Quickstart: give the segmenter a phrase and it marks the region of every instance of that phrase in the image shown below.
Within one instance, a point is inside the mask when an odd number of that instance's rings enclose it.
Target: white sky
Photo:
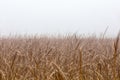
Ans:
[[[109,26],[108,32],[106,33],[113,35],[117,33],[120,28],[120,0],[0,0],[0,34],[5,34],[5,35],[17,33],[18,34],[26,34],[24,33],[31,34],[36,34],[34,33],[43,34],[49,33],[52,34],[56,34],[60,33],[62,34],[71,33],[75,33],[75,32],[83,34],[84,32],[85,34],[92,33],[96,33],[98,34],[105,31],[106,27]]]

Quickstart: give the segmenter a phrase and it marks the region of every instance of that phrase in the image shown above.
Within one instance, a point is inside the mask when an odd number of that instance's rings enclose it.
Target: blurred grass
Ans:
[[[34,36],[30,37],[19,37],[9,38],[11,37],[5,38],[0,37],[0,80],[120,80],[120,59],[119,52],[120,54],[119,39],[120,33],[119,33],[116,39],[112,38],[96,38],[95,36],[87,37],[76,36],[76,35],[60,37],[40,37]]]

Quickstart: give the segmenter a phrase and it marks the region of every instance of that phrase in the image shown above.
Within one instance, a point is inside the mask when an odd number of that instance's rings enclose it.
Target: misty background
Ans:
[[[92,34],[94,33],[99,35],[105,31],[106,27],[110,26],[109,27],[107,31],[107,35],[111,35],[113,36],[117,34],[120,28],[120,0],[0,0],[0,33],[1,35],[18,34],[22,34],[20,35],[27,34],[54,34],[52,35],[60,34],[73,33],[88,34]]]

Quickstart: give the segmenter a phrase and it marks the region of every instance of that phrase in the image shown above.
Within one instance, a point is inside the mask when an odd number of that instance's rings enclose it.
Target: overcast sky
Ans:
[[[36,33],[40,34],[44,34],[48,33],[53,34],[58,34],[58,33],[62,34],[71,33],[75,33],[75,32],[83,34],[84,33],[86,34],[91,33],[89,34],[95,33],[99,34],[105,31],[106,27],[109,26],[108,31],[107,33],[113,35],[117,33],[120,28],[120,0],[0,0],[0,34],[4,34],[7,35],[11,33],[12,34],[26,34],[24,33],[31,34],[36,34]]]

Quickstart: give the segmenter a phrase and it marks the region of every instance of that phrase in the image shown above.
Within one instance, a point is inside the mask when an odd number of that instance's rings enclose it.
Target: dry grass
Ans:
[[[58,37],[60,38],[53,37],[47,38],[49,37],[40,37],[36,36],[32,37],[26,37],[0,38],[0,80],[120,80],[120,59],[119,52],[120,54],[119,39],[120,33],[119,33],[116,39],[109,38],[101,38],[91,37],[83,38],[79,36],[73,35],[74,36]]]

